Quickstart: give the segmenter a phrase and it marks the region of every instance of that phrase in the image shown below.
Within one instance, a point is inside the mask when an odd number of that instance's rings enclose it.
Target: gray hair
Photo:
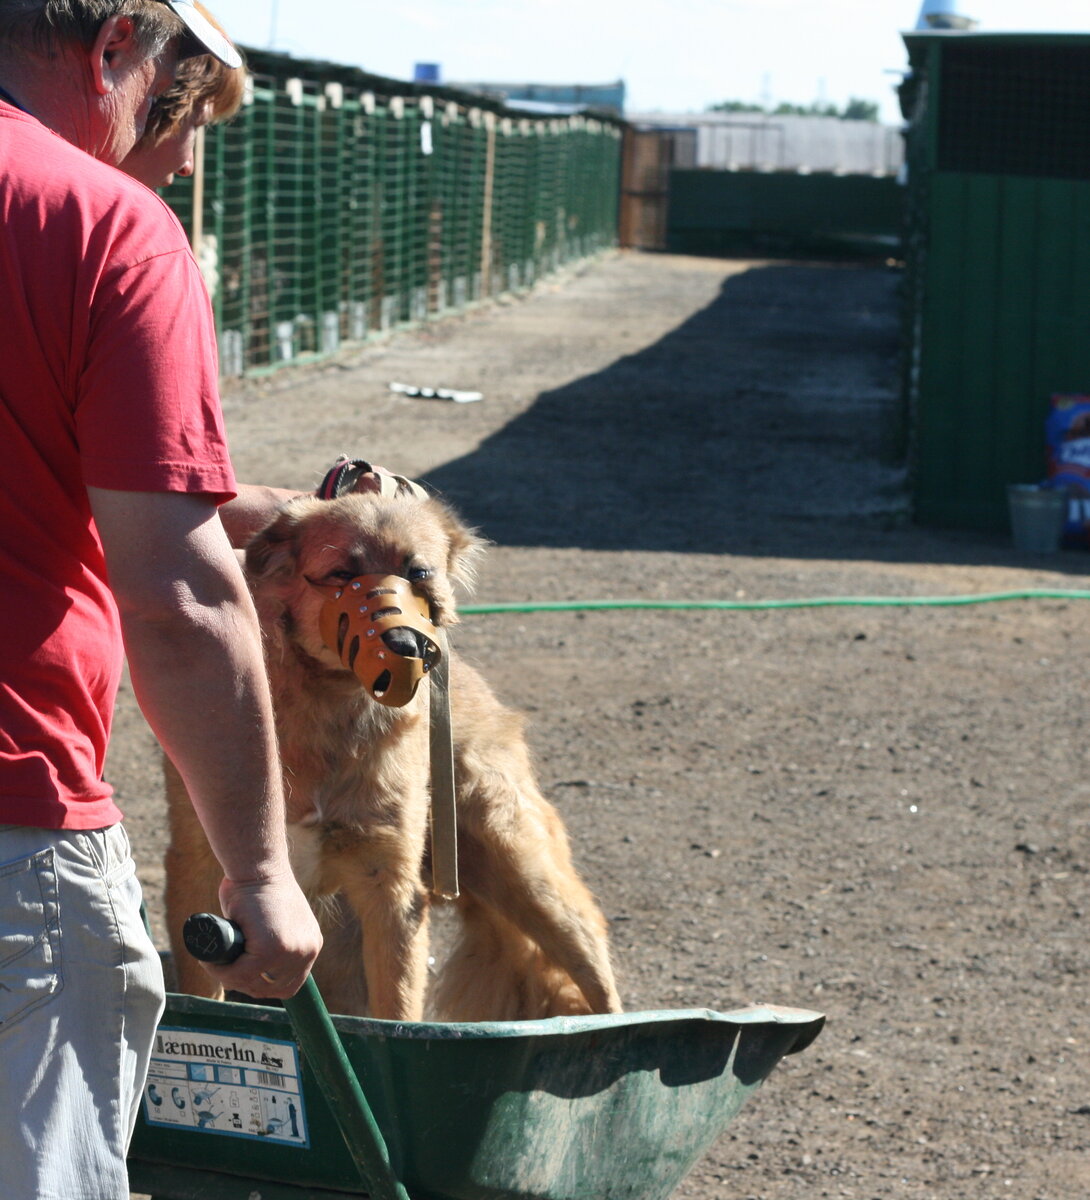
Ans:
[[[26,49],[52,57],[61,46],[69,44],[90,48],[104,20],[114,16],[127,16],[133,18],[137,45],[150,58],[160,55],[171,40],[182,36],[186,31],[184,25],[169,6],[159,0],[0,0],[0,42],[20,45]]]

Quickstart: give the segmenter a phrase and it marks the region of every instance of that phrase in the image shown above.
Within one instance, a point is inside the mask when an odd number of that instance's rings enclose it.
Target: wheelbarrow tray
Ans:
[[[807,1010],[760,1006],[724,1013],[684,1010],[477,1024],[404,1023],[335,1016],[333,1022],[386,1143],[394,1172],[414,1200],[664,1200],[783,1056],[801,1051],[817,1037],[825,1017]],[[129,1157],[131,1187],[165,1200],[261,1196],[262,1200],[367,1194],[333,1113],[296,1041],[290,1020],[282,1009],[169,995],[148,1085],[159,1105],[146,1094]]]

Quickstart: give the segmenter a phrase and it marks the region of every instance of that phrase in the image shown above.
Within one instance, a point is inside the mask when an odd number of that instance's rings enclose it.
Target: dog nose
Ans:
[[[386,647],[403,659],[412,660],[422,660],[422,670],[426,675],[440,658],[439,646],[419,632],[406,627],[395,627],[384,632],[381,637]],[[381,672],[373,681],[371,687],[372,695],[382,703],[386,702],[383,698],[390,690],[393,679],[390,668]]]
[[[382,639],[388,648],[403,657],[423,659],[425,671],[430,670],[438,659],[439,651],[436,644],[419,631],[402,626],[393,628],[382,634]]]

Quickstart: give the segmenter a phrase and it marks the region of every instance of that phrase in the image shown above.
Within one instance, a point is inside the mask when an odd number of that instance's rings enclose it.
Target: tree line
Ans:
[[[807,105],[800,105],[783,102],[773,108],[759,104],[734,100],[724,101],[707,106],[708,112],[742,113],[750,112],[768,115],[783,115],[833,117],[844,120],[879,121],[879,103],[852,97],[842,109],[829,102],[817,101]]]

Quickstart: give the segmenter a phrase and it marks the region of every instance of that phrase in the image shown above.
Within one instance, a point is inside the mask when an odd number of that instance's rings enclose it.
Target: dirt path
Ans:
[[[824,1010],[830,1021],[815,1046],[780,1067],[677,1193],[692,1200],[854,1197],[858,1200],[1084,1200],[1090,1193],[1090,980],[1085,682],[1087,602],[1035,600],[954,607],[838,606],[757,611],[582,611],[467,617],[456,639],[507,700],[527,711],[542,778],[570,824],[582,870],[610,916],[627,1008],[734,1007],[759,1000]],[[941,595],[1090,585],[1086,556],[1021,557],[1005,539],[923,531],[908,524],[902,474],[889,452],[897,437],[897,273],[886,268],[764,263],[618,254],[516,301],[393,338],[323,367],[233,389],[226,407],[240,477],[306,488],[341,449],[366,456],[435,485],[494,542],[476,599],[517,601],[652,598],[679,600]],[[163,807],[153,744],[124,694],[111,761],[158,929]],[[397,396],[393,381],[481,390],[483,401],[466,405]]]

